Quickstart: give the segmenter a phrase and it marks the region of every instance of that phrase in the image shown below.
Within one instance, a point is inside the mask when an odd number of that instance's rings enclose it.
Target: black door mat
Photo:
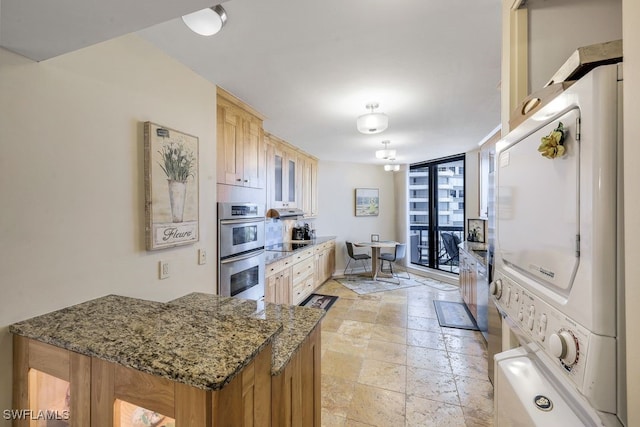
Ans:
[[[312,294],[306,299],[298,305],[300,306],[316,308],[321,308],[325,310],[325,311],[329,309],[335,302],[338,298],[337,296],[333,296],[318,294]]]

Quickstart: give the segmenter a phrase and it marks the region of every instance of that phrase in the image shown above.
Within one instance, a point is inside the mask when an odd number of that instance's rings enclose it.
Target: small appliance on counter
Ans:
[[[312,235],[312,231],[308,223],[304,223],[304,225],[303,226],[293,227],[292,230],[292,240],[296,241],[301,240],[310,240]]]

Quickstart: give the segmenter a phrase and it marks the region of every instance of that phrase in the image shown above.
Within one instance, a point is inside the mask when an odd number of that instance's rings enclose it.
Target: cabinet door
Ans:
[[[244,156],[242,140],[243,138],[243,120],[241,112],[235,107],[224,105],[219,105],[217,109],[218,118],[217,123],[217,179],[218,183],[234,185],[242,185]]]
[[[299,207],[303,210],[305,217],[313,217],[317,216],[317,164],[317,160],[307,156],[300,155],[298,158],[299,168],[301,175],[300,198],[301,202]]]
[[[265,291],[265,301],[272,303],[278,303],[279,301],[277,300],[278,296],[277,291],[277,286],[281,273],[276,273],[272,275],[267,277],[266,276]]]
[[[317,194],[318,190],[317,186],[318,174],[318,161],[315,159],[311,159],[309,165],[310,181],[311,181],[309,190],[310,192],[310,205],[311,207],[310,212],[310,216],[315,217],[318,215],[318,196]]]
[[[269,162],[272,167],[270,180],[272,180],[272,194],[271,201],[274,207],[297,207],[298,195],[298,188],[299,184],[296,180],[299,175],[298,164],[298,160],[296,154],[290,151],[285,147],[280,146],[276,143],[269,151],[271,157]]]
[[[298,202],[300,181],[300,172],[298,169],[298,161],[296,153],[289,151],[286,156],[286,161],[285,165],[286,169],[286,185],[287,187],[285,192],[286,196],[286,207],[296,207]]]
[[[263,134],[261,123],[248,117],[243,124],[243,167],[243,185],[247,187],[256,188],[265,188],[265,160]]]
[[[291,268],[285,268],[280,274],[280,279],[278,284],[277,293],[277,302],[280,304],[292,304],[292,272]]]

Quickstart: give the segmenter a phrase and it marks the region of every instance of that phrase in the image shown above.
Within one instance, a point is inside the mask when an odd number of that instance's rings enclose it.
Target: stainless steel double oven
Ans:
[[[265,220],[265,205],[250,203],[218,203],[218,255],[219,259],[218,272],[218,293],[222,296],[229,296],[257,300],[264,299],[265,256],[264,252]]]

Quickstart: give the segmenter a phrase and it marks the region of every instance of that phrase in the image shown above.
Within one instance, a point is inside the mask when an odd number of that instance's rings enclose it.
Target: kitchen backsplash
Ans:
[[[286,241],[290,241],[292,236],[292,229],[297,226],[302,226],[305,222],[309,223],[312,230],[314,227],[313,222],[303,220],[287,219],[271,219],[267,218],[265,226],[265,246],[270,246]]]

